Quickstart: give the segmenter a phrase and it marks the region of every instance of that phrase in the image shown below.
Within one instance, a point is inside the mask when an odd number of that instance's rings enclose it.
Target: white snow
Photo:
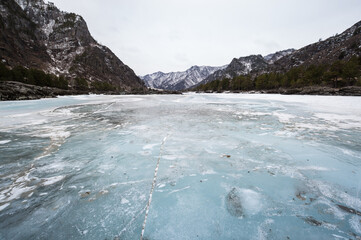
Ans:
[[[58,182],[64,179],[66,177],[64,176],[56,176],[52,177],[43,179],[41,179],[42,183],[40,184],[43,186],[48,186]]]
[[[51,19],[48,24],[44,25],[42,29],[45,34],[46,34],[47,38],[49,38],[49,35],[53,32],[53,28],[55,24],[55,20]]]
[[[0,212],[9,206],[10,206],[10,203],[6,203],[2,205],[0,205]]]
[[[244,208],[244,209],[248,215],[254,215],[260,212],[263,207],[263,205],[261,196],[262,195],[257,192],[253,190],[249,189],[240,189],[240,194],[242,205]]]
[[[15,0],[20,7],[24,10],[28,5],[27,0]]]
[[[175,193],[185,190],[190,188],[190,186],[186,186],[186,187],[174,190],[173,190],[168,193],[169,195]]]
[[[353,216],[349,221],[350,224],[352,228],[357,234],[361,234],[361,218],[358,216]]]
[[[12,141],[10,140],[1,140],[0,143],[0,145],[6,144]]]
[[[249,62],[244,61],[244,62],[241,63],[245,66],[245,71],[241,74],[247,74],[251,72],[252,70],[252,62],[248,61]]]
[[[130,201],[124,198],[121,199],[121,204],[128,204],[129,202]]]

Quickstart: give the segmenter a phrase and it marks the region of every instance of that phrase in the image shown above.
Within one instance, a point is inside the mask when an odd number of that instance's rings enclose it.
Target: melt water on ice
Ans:
[[[167,96],[71,96],[32,101],[0,102],[0,239],[140,239],[148,203],[151,198],[143,239],[361,239],[361,97],[256,95],[237,94],[188,94]],[[150,195],[158,159],[159,166],[153,191]]]

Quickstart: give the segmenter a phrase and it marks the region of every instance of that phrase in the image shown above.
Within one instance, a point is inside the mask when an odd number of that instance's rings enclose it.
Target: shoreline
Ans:
[[[270,94],[293,95],[309,95],[332,96],[361,96],[361,87],[357,86],[349,86],[340,88],[336,88],[316,86],[309,86],[311,87],[295,88],[284,88],[264,90],[241,91],[235,90],[237,91],[196,91],[196,93],[231,93],[238,94],[236,93],[243,94]]]
[[[58,96],[85,95],[93,94],[116,95],[148,95],[157,94],[161,95],[166,94],[177,94],[188,93],[186,91],[158,90],[150,89],[146,91],[114,92],[94,92],[74,90],[67,90],[49,87],[44,87],[26,84],[25,83],[9,81],[0,82],[0,101],[10,101],[31,100],[35,100],[45,98],[55,98]],[[217,93],[250,94],[270,94],[293,95],[309,95],[332,96],[361,96],[361,87],[357,86],[351,86],[339,88],[335,88],[316,86],[309,86],[311,87],[295,88],[285,88],[254,91],[208,91],[197,91],[194,93]]]
[[[12,81],[4,81],[0,83],[0,101],[9,101],[32,100],[36,100],[46,98],[55,98],[58,96],[84,95],[94,94],[117,95],[138,95],[161,94],[183,94],[178,91],[168,91],[166,90],[162,91],[152,90],[142,91],[116,92],[94,91],[67,90],[49,87],[44,87],[33,85]]]

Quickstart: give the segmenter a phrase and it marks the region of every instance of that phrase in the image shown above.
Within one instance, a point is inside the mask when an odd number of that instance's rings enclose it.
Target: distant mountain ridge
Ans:
[[[158,72],[146,75],[141,77],[147,86],[152,88],[172,90],[183,90],[191,88],[198,85],[207,83],[218,79],[227,78],[232,78],[239,75],[242,75],[252,73],[261,73],[267,70],[269,64],[271,64],[279,59],[292,53],[296,50],[293,49],[289,49],[277,52],[264,57],[261,55],[254,55],[243,57],[233,59],[230,64],[219,67],[198,66],[194,66],[183,72],[172,72],[168,73]]]
[[[145,83],[148,87],[157,89],[176,90],[183,90],[191,87],[197,84],[205,78],[211,74],[217,71],[225,68],[226,66],[217,67],[203,66],[192,66],[192,67],[182,72],[171,72],[167,73],[159,72],[154,73],[143,76],[141,78]]]
[[[144,83],[137,77],[132,69],[127,66],[108,48],[99,44],[93,39],[83,18],[77,14],[60,11],[53,3],[46,3],[42,0],[1,0],[0,5],[0,60],[9,67],[22,66],[28,68],[35,68],[58,75],[63,75],[70,79],[69,84],[74,85],[74,78],[83,78],[89,86],[95,82],[104,82],[113,86],[118,90],[130,91],[133,89],[144,89]]]
[[[210,75],[198,84],[196,85],[205,84],[217,80],[221,79],[226,78],[230,79],[241,75],[254,74],[259,74],[266,73],[268,70],[270,65],[276,61],[295,52],[295,49],[289,49],[280,51],[267,55],[264,57],[261,55],[252,55],[238,58],[234,58],[228,66],[224,69],[218,71]]]

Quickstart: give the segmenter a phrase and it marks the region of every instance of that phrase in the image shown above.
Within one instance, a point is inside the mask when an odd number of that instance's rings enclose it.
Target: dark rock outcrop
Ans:
[[[43,87],[26,84],[18,82],[7,81],[5,82],[0,82],[0,101],[11,100],[33,100],[43,98],[51,98],[62,95],[88,94],[85,92],[78,91],[72,90],[64,90],[56,88],[47,87]]]

